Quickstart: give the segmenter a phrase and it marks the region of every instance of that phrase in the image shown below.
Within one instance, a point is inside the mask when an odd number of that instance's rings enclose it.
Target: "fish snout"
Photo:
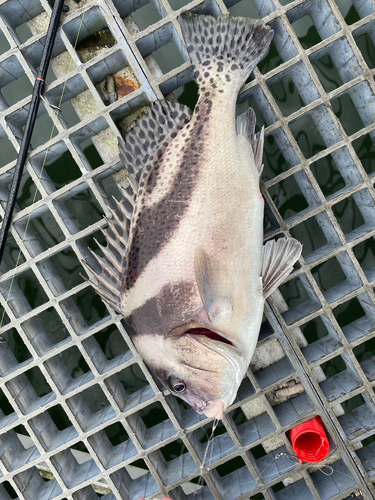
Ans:
[[[222,419],[226,408],[225,405],[224,401],[220,400],[215,400],[207,403],[207,404],[203,410],[204,415],[208,417],[208,418],[212,418],[212,417],[218,420]]]

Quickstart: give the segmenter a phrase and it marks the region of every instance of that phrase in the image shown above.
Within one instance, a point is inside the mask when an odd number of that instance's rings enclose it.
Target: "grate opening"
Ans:
[[[360,17],[355,7],[352,2],[345,2],[341,0],[338,0],[337,4],[344,19],[347,24],[350,25],[360,20]]]
[[[8,481],[4,481],[4,482],[0,484],[0,490],[1,494],[4,499],[4,500],[17,499],[17,494]]]
[[[346,41],[342,39],[319,51],[316,51],[310,58],[311,63],[320,82],[323,86],[324,90],[328,93],[339,87],[344,83],[340,77],[340,73],[336,67],[335,62],[335,53],[341,49],[342,51],[346,49],[348,45]]]
[[[94,434],[87,439],[90,445],[105,469],[109,469],[123,462],[129,462],[136,456],[137,450],[121,424],[118,422],[108,426],[105,430],[104,430]]]
[[[302,352],[308,363],[313,363],[320,360],[342,348],[343,344],[338,335],[335,328],[327,317],[323,316],[319,316],[301,326],[301,330],[306,340],[309,345],[303,348]]]
[[[162,10],[158,10],[159,3],[150,2],[145,5],[131,13],[131,15],[135,22],[139,30],[142,31],[161,20],[166,14]]]
[[[353,34],[358,47],[369,68],[373,69],[375,66],[374,50],[375,48],[372,38],[373,32],[373,26],[370,32],[361,32],[361,30],[356,30]]]
[[[4,155],[0,160],[0,165],[1,167],[5,166],[8,162],[12,162],[17,159],[17,155],[16,150],[10,140],[3,137],[4,133],[4,129],[0,126],[0,145],[1,149],[4,153]]]
[[[11,81],[7,84],[1,87],[1,94],[4,98],[8,106],[12,106],[20,100],[28,96],[32,93],[32,85],[29,79],[26,74],[22,74],[22,75]],[[6,71],[5,67],[1,68]],[[12,61],[12,65],[15,63]]]

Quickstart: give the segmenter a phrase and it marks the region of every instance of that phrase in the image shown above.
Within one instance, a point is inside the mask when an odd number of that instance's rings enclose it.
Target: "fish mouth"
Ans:
[[[181,337],[185,335],[192,336],[199,342],[199,337],[206,338],[224,344],[231,346],[235,349],[239,350],[239,349],[235,342],[234,342],[221,333],[216,332],[197,322],[192,321],[184,325],[177,326],[166,334],[165,338],[177,337]]]
[[[232,346],[235,347],[233,343],[228,339],[219,334],[218,333],[206,328],[201,327],[197,327],[195,328],[191,328],[185,331],[183,334],[184,335],[188,334],[189,335],[199,336],[203,336],[215,341],[224,343]]]

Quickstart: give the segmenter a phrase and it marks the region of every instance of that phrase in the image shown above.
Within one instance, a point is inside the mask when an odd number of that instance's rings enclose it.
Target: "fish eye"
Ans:
[[[178,393],[182,393],[184,392],[186,388],[186,384],[182,381],[178,381],[173,383],[173,390]]]

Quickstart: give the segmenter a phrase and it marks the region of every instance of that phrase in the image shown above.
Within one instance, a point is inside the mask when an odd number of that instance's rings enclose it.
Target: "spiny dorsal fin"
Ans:
[[[121,313],[121,293],[122,279],[125,272],[125,259],[130,223],[136,204],[136,196],[146,185],[147,179],[158,160],[170,142],[190,119],[190,109],[181,104],[172,102],[162,101],[152,103],[146,114],[138,121],[127,135],[125,141],[119,140],[120,157],[129,172],[129,180],[130,184],[123,192],[123,197],[121,201],[115,200],[115,209],[110,209],[112,217],[106,219],[108,223],[108,229],[102,230],[107,242],[107,247],[99,245],[104,257],[100,257],[93,252],[92,253],[97,263],[100,267],[100,272],[96,272],[90,264],[83,262],[99,283],[89,281],[99,295],[117,312]],[[140,180],[142,176],[143,188],[140,187]]]
[[[302,247],[301,243],[293,238],[282,238],[278,240],[271,240],[266,243],[263,248],[263,263],[262,267],[263,293],[265,300],[280,285],[293,270],[293,266],[300,256],[302,251]]]
[[[124,197],[121,202],[115,201],[115,209],[108,207],[111,212],[112,218],[106,218],[108,225],[107,229],[102,230],[107,242],[107,246],[105,247],[97,243],[104,256],[102,258],[90,250],[97,263],[100,267],[100,272],[98,272],[87,262],[83,261],[83,263],[95,277],[98,283],[88,280],[96,291],[116,312],[121,313],[121,308],[120,301],[123,260],[125,254],[128,237],[129,215],[129,209],[130,203],[126,203],[127,199],[126,193],[124,193]]]
[[[199,247],[196,250],[194,263],[196,280],[201,299],[204,307],[212,323],[217,324],[223,316],[230,314],[233,310],[233,306],[231,298],[232,286],[226,269],[221,266],[214,259],[210,258],[203,248]]]
[[[246,138],[250,143],[252,147],[253,151],[255,164],[257,168],[260,176],[263,169],[262,158],[263,154],[264,138],[264,126],[258,134],[255,134],[256,116],[254,111],[252,108],[248,108],[244,113],[237,117],[236,124],[237,130],[237,134],[242,136]]]

